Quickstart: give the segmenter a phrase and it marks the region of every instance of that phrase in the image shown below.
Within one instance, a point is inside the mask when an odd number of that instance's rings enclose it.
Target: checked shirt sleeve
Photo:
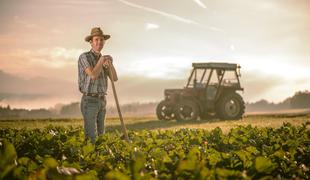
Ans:
[[[83,71],[87,68],[90,67],[91,67],[89,61],[88,63],[87,56],[85,54],[81,54],[83,55],[80,55],[78,62],[78,64]]]

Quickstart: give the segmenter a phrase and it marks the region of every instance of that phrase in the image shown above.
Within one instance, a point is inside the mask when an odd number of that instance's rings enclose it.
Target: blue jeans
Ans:
[[[104,128],[104,124],[106,112],[106,98],[104,97],[100,97],[102,98],[97,97],[87,96],[83,95],[81,101],[81,111],[83,116],[84,122],[84,127],[85,137],[91,140],[92,143],[95,143],[96,139],[96,137],[104,133],[105,129]]]

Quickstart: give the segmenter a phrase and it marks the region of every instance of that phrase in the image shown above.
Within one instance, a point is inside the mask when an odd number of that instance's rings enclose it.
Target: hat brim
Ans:
[[[104,40],[107,40],[112,36],[108,35],[89,35],[85,37],[85,41],[88,42],[92,39],[93,36],[100,36],[104,38]]]

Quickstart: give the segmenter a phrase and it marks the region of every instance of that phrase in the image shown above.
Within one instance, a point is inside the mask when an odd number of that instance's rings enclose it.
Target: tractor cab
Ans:
[[[193,68],[186,84],[185,89],[193,89],[197,91],[202,91],[205,95],[206,100],[216,100],[220,92],[226,89],[237,91],[238,90],[244,91],[240,84],[240,80],[239,77],[241,76],[240,71],[240,66],[236,64],[222,63],[192,63]]]

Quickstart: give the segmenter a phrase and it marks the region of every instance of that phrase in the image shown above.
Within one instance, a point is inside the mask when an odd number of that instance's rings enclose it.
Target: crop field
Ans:
[[[106,133],[98,138],[95,145],[85,139],[81,119],[7,120],[0,121],[0,179],[261,179],[309,179],[310,169],[310,114],[273,114],[269,115],[247,115],[242,120],[230,121],[221,121],[217,119],[203,120],[192,122],[159,121],[152,117],[136,118],[124,118],[129,132],[130,143],[125,141],[117,118],[110,118],[106,120]]]

